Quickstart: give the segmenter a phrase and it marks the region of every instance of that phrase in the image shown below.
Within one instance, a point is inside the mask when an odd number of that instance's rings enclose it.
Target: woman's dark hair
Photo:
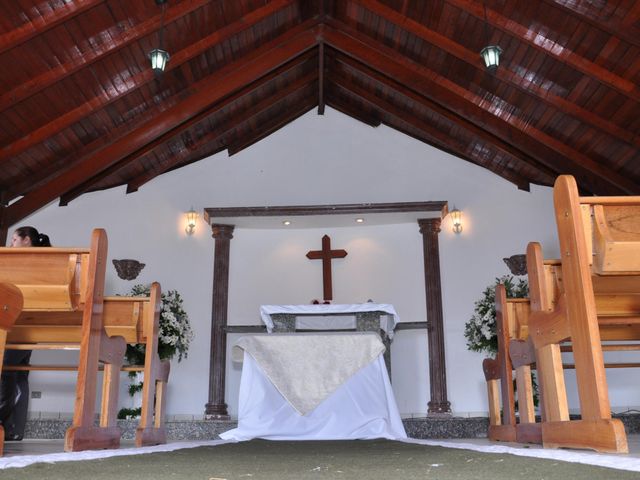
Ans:
[[[37,247],[48,247],[52,246],[49,239],[48,235],[38,232],[38,230],[33,227],[29,226],[24,226],[16,229],[15,232],[18,236],[22,238],[29,237],[31,241],[32,246]]]

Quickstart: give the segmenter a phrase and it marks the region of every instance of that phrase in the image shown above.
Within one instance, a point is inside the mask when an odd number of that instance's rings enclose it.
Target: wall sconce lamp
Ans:
[[[159,47],[150,51],[148,55],[150,60],[153,71],[157,74],[163,72],[170,57],[169,53],[162,49],[163,32],[164,24],[165,6],[168,0],[155,0],[156,4],[162,7],[162,13],[159,34]]]
[[[499,65],[500,54],[502,53],[502,49],[498,45],[487,45],[479,52],[484,61],[486,67],[491,73],[495,72]],[[486,5],[483,5],[484,11],[484,21],[485,41],[489,44],[490,39],[488,31],[488,26],[486,10]]]
[[[452,229],[454,233],[458,234],[462,232],[462,212],[458,209],[454,207],[455,208],[451,211],[449,213],[452,223]]]
[[[197,222],[198,215],[196,211],[192,208],[191,209],[191,210],[187,212],[186,216],[187,220],[187,227],[186,225],[185,231],[188,235],[192,235],[195,231],[195,229]]]

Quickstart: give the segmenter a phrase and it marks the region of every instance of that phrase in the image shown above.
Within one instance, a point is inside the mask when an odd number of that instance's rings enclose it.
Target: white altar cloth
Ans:
[[[260,438],[276,440],[312,440],[361,439],[383,438],[400,439],[407,437],[399,414],[382,355],[384,348],[377,334],[369,332],[346,333],[250,335],[242,338],[237,342],[248,347],[234,346],[234,359],[240,349],[243,353],[244,361],[240,386],[238,427],[220,435],[223,439],[239,441]],[[274,358],[268,361],[270,370],[293,371],[293,377],[306,368],[308,372],[323,372],[315,377],[321,386],[311,388],[313,398],[317,397],[317,391],[324,391],[328,385],[334,385],[336,358],[341,356],[349,366],[336,375],[345,379],[332,390],[328,392],[316,406],[303,415],[292,405],[270,379],[263,368],[264,359],[257,361],[252,352],[255,346],[252,341],[241,340],[247,337],[262,337],[266,343],[278,344],[284,353],[282,357],[273,349]],[[283,358],[289,357],[290,350],[281,340],[284,336],[287,343],[299,343],[298,353],[293,365]],[[372,352],[378,352],[360,368],[352,368]],[[332,351],[332,347],[343,350],[339,352]],[[355,357],[353,361],[348,358],[351,353]],[[354,347],[359,342],[363,348]],[[308,379],[303,377],[303,383],[308,383]]]
[[[266,326],[269,333],[273,331],[274,326],[271,315],[276,314],[289,314],[312,315],[321,316],[329,314],[353,314],[366,312],[381,311],[387,313],[388,315],[380,317],[380,328],[387,333],[388,338],[393,338],[394,330],[400,319],[393,305],[389,304],[379,304],[369,302],[360,304],[320,304],[298,305],[262,305],[260,308],[260,315],[263,322]]]

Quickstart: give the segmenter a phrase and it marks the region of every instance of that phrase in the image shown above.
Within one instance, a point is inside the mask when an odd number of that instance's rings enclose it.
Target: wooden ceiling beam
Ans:
[[[325,97],[324,93],[325,81],[325,52],[324,43],[320,41],[318,48],[318,90],[318,115],[324,115],[325,105]]]
[[[312,49],[297,58],[249,85],[196,115],[183,124],[177,126],[148,144],[133,154],[128,156],[84,182],[80,185],[62,195],[60,199],[59,205],[64,206],[88,191],[95,185],[151,152],[158,146],[175,138],[217,112],[243,97],[265,86],[280,76],[290,71],[311,58],[313,54]]]
[[[316,96],[310,96],[308,101],[300,104],[297,108],[286,111],[283,116],[274,118],[263,124],[255,133],[252,137],[240,141],[229,145],[227,149],[230,156],[234,155],[265,138],[311,110],[318,105]]]
[[[539,34],[531,31],[528,27],[519,24],[494,10],[486,8],[486,21],[492,26],[515,38],[533,48],[543,52],[558,61],[566,64],[586,75],[594,78],[600,82],[635,100],[640,102],[640,89],[634,82],[621,77],[612,72],[566,48],[558,48],[557,42],[549,41],[540,41]],[[484,3],[473,0],[445,0],[450,4],[454,5],[484,22],[485,16]]]
[[[127,193],[132,193],[137,191],[141,187],[158,176],[175,168],[188,158],[203,158],[211,156],[221,151],[229,148],[225,142],[225,137],[232,133],[235,129],[240,127],[245,123],[250,122],[261,112],[257,111],[246,111],[242,118],[234,119],[223,132],[216,130],[207,134],[197,142],[192,151],[187,152],[183,151],[169,159],[169,162],[158,169],[154,171],[148,171],[129,181],[127,185]],[[272,99],[266,99],[265,105],[269,102],[270,106],[264,107],[261,111],[270,108],[283,98],[278,100]],[[213,152],[210,151],[211,145],[215,145]],[[204,150],[208,150],[206,154],[198,153]],[[315,103],[312,106],[306,109],[305,112],[314,107]],[[287,114],[292,113],[287,110]]]
[[[451,149],[448,145],[442,145],[425,136],[424,132],[413,130],[408,128],[407,125],[398,120],[397,121],[385,122],[388,127],[426,144],[431,146],[452,156],[462,159],[487,170],[493,173],[490,169],[482,165],[478,164],[476,160]],[[515,184],[519,190],[530,192],[530,184],[529,180],[523,178],[521,179],[522,183],[518,184],[519,178],[507,178],[507,176],[503,176],[503,178],[511,183]]]
[[[327,105],[332,108],[365,124],[375,128],[381,124],[381,121],[377,115],[373,115],[368,113],[366,114],[361,110],[357,109],[343,101],[343,100],[335,96],[327,96]]]
[[[98,138],[83,148],[83,150],[71,158],[67,157],[61,162],[52,163],[45,168],[38,171],[36,175],[26,178],[22,181],[11,186],[9,193],[12,199],[25,194],[39,187],[43,182],[51,180],[58,175],[61,168],[64,169],[73,164],[80,161],[83,157],[101,149],[108,144],[128,133],[131,129],[130,124],[124,124],[111,131],[109,135]],[[136,125],[142,124],[153,120],[156,116],[161,114],[170,106],[175,106],[176,102],[175,98],[169,98],[164,105],[148,110],[140,117],[135,118]],[[299,33],[304,31],[317,25],[317,20],[312,19],[307,21],[280,37],[284,39],[293,37]],[[183,91],[182,94],[198,94],[198,85],[205,81],[205,79]],[[232,68],[228,65],[218,71],[216,74],[227,71]],[[73,186],[70,190],[74,190],[81,187],[83,182]],[[181,126],[179,125],[174,125],[173,131]],[[299,57],[306,58],[304,54]],[[264,76],[269,76],[269,72]]]
[[[614,20],[598,15],[590,16],[585,13],[584,9],[578,6],[577,2],[569,2],[565,0],[560,1],[556,0],[541,0],[546,3],[561,10],[570,16],[579,18],[580,20],[613,36],[618,37],[635,46],[640,48],[640,35],[637,28],[633,29],[632,25],[628,22],[632,21],[633,16],[629,15],[622,19],[619,18]],[[636,15],[640,6],[639,2],[633,2],[632,13],[635,9]]]
[[[12,90],[0,95],[0,111],[18,103],[29,97],[62,80],[81,69],[90,65],[98,60],[119,50],[160,28],[161,20],[161,9],[158,7],[158,14],[136,26],[123,32],[114,42],[107,42],[95,48],[90,49],[83,55],[73,57],[70,61],[56,66],[19,85]],[[165,15],[165,25],[172,22],[207,4],[211,0],[190,0],[192,1],[179,3],[167,9]]]
[[[393,78],[440,105],[446,97],[449,107],[459,115],[467,117],[477,125],[482,126],[500,138],[506,139],[517,148],[552,169],[574,174],[583,186],[593,193],[624,194],[640,194],[640,186],[632,180],[601,164],[518,118],[501,118],[486,100],[475,95],[423,65],[419,65],[405,57],[400,56],[393,50],[343,24],[339,24],[339,29],[327,24],[324,31],[324,42],[344,54],[353,58],[388,77]]]
[[[369,91],[357,85],[352,81],[341,78],[334,75],[332,83],[348,92],[362,101],[379,110],[382,118],[387,115],[391,116],[394,120],[405,124],[422,133],[440,146],[445,146],[455,151],[457,156],[466,160],[470,160],[476,164],[488,169],[488,166],[483,164],[471,154],[468,151],[468,144],[459,143],[458,138],[453,138],[447,133],[440,131],[431,124],[417,117],[411,112],[400,108],[386,100],[376,96]],[[515,184],[517,186],[530,182],[521,175],[511,170],[507,171],[503,170],[491,170],[496,174]]]
[[[456,113],[406,87],[393,79],[385,76],[378,72],[346,56],[336,56],[335,61],[381,85],[394,91],[408,100],[417,103],[442,118],[465,130],[482,141],[491,145],[497,150],[529,167],[533,167],[545,177],[548,184],[552,185],[556,177],[560,172],[541,163],[526,153],[522,151],[488,131],[472,122],[467,118]]]
[[[627,143],[640,147],[640,137],[608,120],[572,102],[561,96],[557,95],[525,78],[519,72],[508,69],[508,64],[503,64],[492,74],[497,78],[524,93],[544,103],[555,110],[571,115],[583,122],[614,136]],[[485,71],[479,52],[473,52],[417,22],[382,4],[375,0],[351,0],[363,8],[370,11],[414,35],[452,55],[479,70]],[[475,14],[482,10],[482,4],[477,4],[472,1],[462,0],[446,0],[450,3],[455,2],[461,9],[463,5],[473,8]],[[624,80],[626,89],[624,93],[629,96],[629,89],[640,95],[640,90],[631,82]],[[507,33],[513,36],[513,31]],[[511,20],[505,20],[512,24]]]
[[[159,116],[131,130],[120,138],[97,151],[90,153],[77,162],[70,163],[60,175],[43,185],[29,192],[6,209],[10,224],[25,217],[83,182],[121,159],[142,148],[159,136],[187,121],[199,112],[248,84],[253,82],[309,50],[317,46],[317,28],[313,19],[295,27],[247,55],[240,60],[227,65],[194,86],[188,91],[192,94],[178,104],[169,108]]]
[[[149,170],[128,182],[127,187],[127,193],[132,193],[136,191],[144,184],[148,182],[157,176],[169,170],[182,161],[192,151],[198,150],[215,141],[222,143],[224,138],[233,132],[244,124],[249,122],[257,116],[265,112],[290,96],[298,92],[302,89],[307,88],[310,83],[317,81],[317,72],[313,71],[272,95],[264,99],[257,104],[253,105],[241,114],[237,114],[228,122],[224,122],[221,126],[206,134],[202,138],[198,139],[190,149],[185,149],[180,153],[172,157],[169,162],[158,169],[154,171]]]
[[[55,120],[44,125],[5,147],[0,150],[0,165],[6,160],[15,156],[78,122],[98,109],[106,106],[154,80],[155,76],[150,68],[135,75],[129,79],[130,88],[123,90],[119,90],[113,94],[108,94],[100,89],[100,93],[82,104],[70,110]],[[216,45],[226,41],[235,35],[251,27],[260,21],[276,13],[285,6],[290,4],[292,0],[280,0],[270,3],[252,12],[180,51],[172,55],[171,60],[167,65],[166,73]],[[186,2],[178,5],[181,10],[175,11],[173,7],[166,12],[171,11],[174,20],[188,13],[198,6],[208,1],[198,0],[198,3]],[[0,110],[2,110],[3,98],[8,95],[2,95],[0,99]],[[184,10],[187,6],[191,6],[189,10]]]
[[[0,54],[17,46],[25,42],[38,35],[42,34],[48,30],[64,22],[73,18],[83,12],[105,2],[105,0],[75,0],[75,3],[66,3],[62,6],[57,7],[54,12],[46,16],[40,16],[10,31],[0,35]]]

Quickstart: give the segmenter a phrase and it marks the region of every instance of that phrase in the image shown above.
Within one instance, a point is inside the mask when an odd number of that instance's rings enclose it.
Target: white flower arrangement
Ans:
[[[194,335],[190,325],[189,317],[183,307],[183,301],[179,293],[174,289],[161,294],[162,307],[159,322],[158,353],[161,360],[169,360],[177,356],[178,362],[187,357],[189,347]],[[129,365],[140,365],[144,364],[146,344],[136,344],[134,345],[127,345],[126,360]],[[138,378],[136,372],[130,372],[129,376],[132,381],[128,390],[131,397],[142,390],[142,382],[134,380]],[[133,287],[128,296],[150,296],[150,285],[137,285]],[[140,415],[140,407],[130,409],[125,407],[119,411],[118,418],[134,418]]]
[[[470,320],[465,324],[464,335],[467,340],[467,346],[470,350],[480,352],[486,352],[494,357],[497,352],[496,315],[495,304],[495,287],[499,284],[504,284],[508,298],[522,298],[528,296],[528,282],[524,279],[518,279],[516,283],[511,275],[506,275],[495,279],[495,282],[484,290],[482,298],[475,302],[474,307],[474,313]]]
[[[159,323],[159,344],[158,353],[161,359],[172,359],[177,353],[179,362],[187,357],[189,346],[193,338],[193,333],[188,316],[183,307],[183,301],[179,293],[175,290],[161,293],[162,308]],[[145,345],[139,344],[134,346],[129,345],[127,349],[127,361],[131,364],[142,364],[144,361]],[[150,293],[150,285],[134,285],[129,295],[134,296],[143,296],[148,297]]]

